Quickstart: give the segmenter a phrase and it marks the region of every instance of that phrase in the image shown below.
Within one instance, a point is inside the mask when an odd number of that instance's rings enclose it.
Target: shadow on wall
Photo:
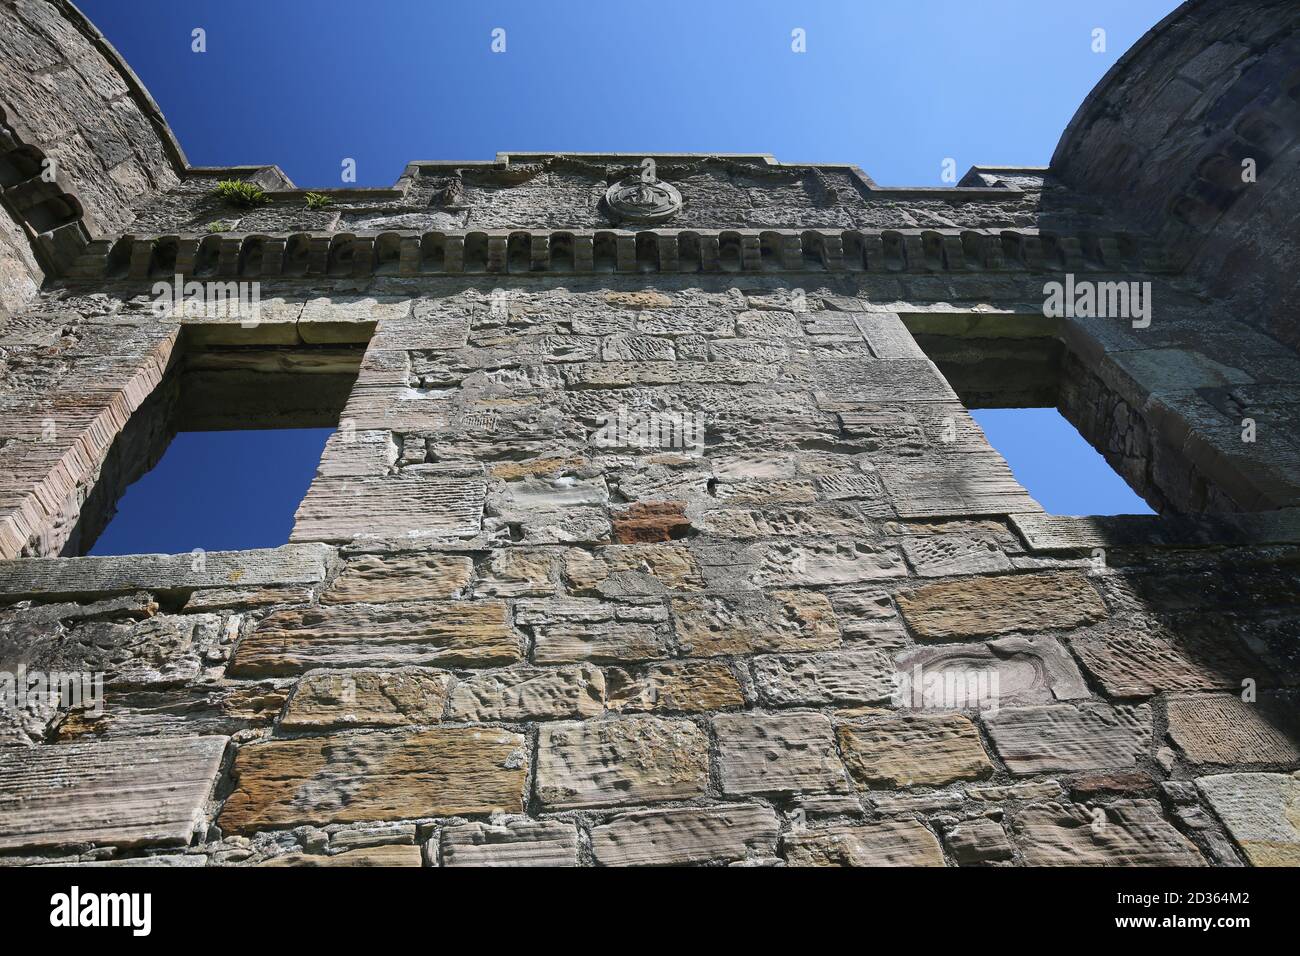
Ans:
[[[1214,767],[1289,772],[1300,757],[1300,691],[1300,647],[1295,638],[1295,622],[1300,616],[1299,565],[1280,564],[1267,548],[1159,552],[1156,562],[1148,550],[1142,555],[1107,546],[1104,559],[1125,574],[1093,576],[1112,608],[1135,616],[1137,624],[1106,623],[1078,632],[1068,639],[1092,679],[1111,698],[1139,703],[1159,696],[1157,728],[1167,722],[1170,737],[1180,752],[1175,759],[1194,776],[1214,772]]]

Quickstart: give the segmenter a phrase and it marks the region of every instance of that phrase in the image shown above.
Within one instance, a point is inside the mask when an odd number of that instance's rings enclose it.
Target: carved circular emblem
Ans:
[[[605,204],[614,221],[624,221],[636,223],[658,223],[669,219],[682,208],[683,200],[679,191],[673,186],[656,178],[652,161],[645,160],[639,175],[630,176],[610,186],[605,195]]]

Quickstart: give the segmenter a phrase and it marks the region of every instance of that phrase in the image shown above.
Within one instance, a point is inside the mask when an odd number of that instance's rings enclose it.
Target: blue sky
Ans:
[[[981,0],[656,0],[568,0],[546,4],[512,0],[184,0],[79,0],[79,5],[126,58],[159,102],[192,165],[277,164],[301,187],[338,186],[343,158],[355,159],[358,185],[392,185],[410,160],[493,158],[498,151],[764,152],[788,162],[850,162],[884,185],[940,185],[944,159],[955,159],[959,174],[972,165],[1045,165],[1076,107],[1119,56],[1178,3],[1174,0]],[[325,437],[262,432],[249,437],[210,434],[178,438],[153,474],[152,490],[133,485],[95,554],[282,544]],[[1056,513],[1110,513],[1148,510],[1058,416],[975,415],[1031,493]],[[190,504],[166,511],[162,479],[182,498],[206,502],[194,527],[180,527],[168,515],[196,515]],[[205,30],[206,53],[192,52],[192,30]],[[493,30],[505,30],[505,53],[492,53]],[[792,52],[794,29],[805,31],[806,53]],[[1105,52],[1093,52],[1096,29],[1105,30]],[[258,477],[254,490],[239,484],[249,473]]]
[[[501,0],[81,0],[80,6],[126,57],[159,102],[194,165],[277,163],[302,187],[338,185],[342,157],[356,158],[361,185],[391,185],[409,160],[493,158],[498,150],[767,152],[789,162],[853,162],[885,185],[938,184],[943,158],[952,157],[962,172],[972,164],[1045,164],[1076,107],[1122,52],[1177,4],[1172,0],[980,0],[654,0],[565,0],[549,3]],[[191,53],[191,30],[206,30],[207,53]],[[791,52],[791,30],[805,30],[807,53]],[[1092,53],[1092,30],[1106,30],[1107,52]],[[506,52],[491,52],[491,31],[506,30]]]
[[[186,552],[198,548],[211,551],[276,546],[288,542],[295,510],[307,490],[332,428],[234,431],[179,432],[156,467],[128,488],[118,503],[118,512],[88,553],[95,555]]]

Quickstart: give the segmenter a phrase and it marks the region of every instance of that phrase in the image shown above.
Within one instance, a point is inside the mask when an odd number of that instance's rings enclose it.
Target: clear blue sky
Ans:
[[[153,553],[176,554],[199,548],[210,551],[279,546],[288,541],[296,508],[307,490],[332,428],[186,432],[178,433],[157,466],[128,488],[118,503],[118,512],[88,553],[96,555]]]
[[[159,102],[194,165],[277,163],[302,187],[338,185],[341,158],[356,158],[361,185],[392,185],[408,161],[419,159],[492,159],[498,150],[768,152],[787,162],[855,162],[882,184],[938,184],[943,158],[953,157],[962,172],[972,164],[1045,164],[1074,109],[1124,50],[1177,4],[1172,0],[620,0],[369,0],[81,0],[80,6],[126,57]],[[206,29],[207,53],[191,53],[191,30]],[[506,30],[506,53],[491,53],[491,30]],[[791,52],[791,30],[805,29],[807,53]],[[1091,52],[1093,29],[1106,29],[1107,52]]]
[[[1047,164],[1062,130],[1083,98],[1123,52],[1176,5],[1176,0],[907,0],[565,0],[548,4],[513,0],[80,0],[79,5],[127,59],[158,101],[193,165],[277,163],[301,187],[339,186],[342,159],[356,159],[359,185],[391,185],[411,159],[491,159],[498,151],[765,152],[787,162],[852,162],[884,185],[939,185],[943,160],[953,158],[960,174],[973,164]],[[282,544],[317,460],[323,433],[180,436],[152,476],[130,489],[95,554]],[[1056,513],[1106,513],[1147,510],[1059,417],[979,413],[977,417],[1028,489]],[[207,53],[191,52],[193,29],[205,29]],[[492,53],[492,30],[505,29],[506,52]],[[805,31],[806,53],[793,53],[791,32]],[[1092,52],[1096,28],[1106,30],[1106,52]],[[195,527],[180,527],[169,515],[198,516]]]

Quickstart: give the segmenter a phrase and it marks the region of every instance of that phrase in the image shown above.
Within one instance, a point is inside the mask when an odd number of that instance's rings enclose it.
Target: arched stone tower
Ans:
[[[0,409],[0,672],[15,689],[0,705],[0,861],[156,859],[170,864],[360,863],[1223,864],[1300,863],[1293,698],[1298,684],[1300,337],[1295,320],[1300,7],[1266,0],[1185,3],[1123,58],[1077,113],[1048,168],[974,167],[955,188],[882,188],[853,165],[786,165],[764,155],[500,154],[495,161],[412,163],[392,188],[339,189],[311,198],[274,167],[190,168],[150,96],[97,31],[65,0],[0,0]],[[155,462],[176,430],[338,423],[285,547],[241,552],[83,558],[125,487]],[[985,440],[967,407],[1058,405],[1161,516],[1075,518],[1046,515]],[[214,193],[229,179],[261,187],[244,207]],[[64,695],[27,693],[29,676],[66,685]]]

